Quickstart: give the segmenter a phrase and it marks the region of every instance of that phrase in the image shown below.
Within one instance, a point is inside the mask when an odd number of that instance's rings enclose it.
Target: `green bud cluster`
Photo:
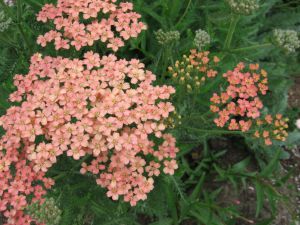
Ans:
[[[157,41],[158,41],[158,43],[162,45],[166,45],[179,40],[180,38],[180,33],[177,31],[171,31],[165,32],[161,29],[159,29],[159,30],[155,32],[155,36]]]
[[[6,17],[4,11],[0,11],[0,32],[3,32],[8,29],[8,28],[11,24],[12,23],[12,19],[10,18],[6,19]]]
[[[289,53],[293,53],[297,50],[296,49],[300,47],[300,41],[298,37],[298,33],[294,30],[289,30],[275,29],[273,32],[274,42],[275,40],[275,45],[281,48],[286,52]]]
[[[210,44],[211,40],[210,35],[205,31],[200,29],[195,32],[196,34],[194,40],[194,45],[199,49],[197,50],[202,50],[205,46]]]
[[[167,118],[166,122],[165,120],[165,124],[168,128],[172,128],[172,129],[182,124],[182,116],[175,111]]]
[[[259,7],[259,5],[258,0],[226,0],[226,1],[234,13],[235,12],[236,14],[247,15],[248,15],[256,11]]]
[[[41,205],[38,203],[34,203],[28,206],[27,207],[27,213],[34,219],[38,222],[43,223],[47,225],[58,225],[60,222],[62,212],[57,206],[54,199],[52,198],[48,198],[50,199],[46,199],[44,203]]]

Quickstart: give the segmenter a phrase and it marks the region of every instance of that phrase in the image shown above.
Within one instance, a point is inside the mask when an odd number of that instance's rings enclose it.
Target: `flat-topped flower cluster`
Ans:
[[[77,160],[87,155],[94,157],[89,166],[83,164],[82,172],[88,171],[99,176],[97,183],[108,189],[108,195],[116,200],[121,195],[125,195],[124,199],[134,205],[137,201],[146,199],[146,194],[153,189],[153,175],[159,175],[161,166],[166,174],[173,174],[177,166],[175,159],[178,150],[175,146],[175,139],[169,134],[162,134],[166,128],[164,121],[174,109],[171,103],[165,102],[175,90],[170,86],[154,87],[151,83],[155,80],[155,76],[149,71],[144,71],[144,65],[135,59],[129,61],[119,60],[113,55],[101,57],[93,52],[86,52],[83,60],[75,59],[43,57],[39,54],[32,56],[30,71],[25,77],[17,75],[14,83],[19,89],[10,96],[11,101],[21,102],[20,106],[10,108],[0,121],[7,134],[2,138],[1,143],[6,152],[3,158],[14,154],[20,148],[24,156],[30,163],[34,172],[41,173],[45,172],[57,161],[57,157],[64,153]],[[162,144],[158,145],[149,137],[153,134],[158,139],[163,139]],[[148,163],[145,159],[145,155],[152,155],[152,160]]]
[[[259,70],[259,64],[250,64],[249,69],[251,70],[245,71],[245,66],[243,63],[239,63],[233,71],[229,71],[223,75],[229,85],[227,86],[226,90],[219,94],[214,93],[211,99],[212,104],[210,109],[214,112],[218,113],[218,117],[214,121],[217,126],[221,127],[228,126],[228,130],[237,130],[248,131],[252,124],[252,120],[258,118],[260,115],[260,111],[263,107],[263,104],[259,96],[260,95],[265,95],[268,89],[268,83],[267,74],[265,70]],[[243,118],[237,121],[236,117],[240,117]]]
[[[175,138],[170,134],[165,133],[167,120],[174,107],[168,100],[175,91],[173,87],[165,85],[161,87],[151,85],[156,76],[145,69],[145,65],[136,59],[129,60],[119,59],[114,55],[102,56],[90,51],[85,53],[83,59],[55,58],[37,53],[32,56],[28,75],[16,75],[14,81],[17,90],[10,95],[10,100],[17,105],[8,109],[6,114],[0,118],[0,124],[5,132],[0,141],[0,211],[7,219],[5,224],[24,225],[40,222],[23,213],[26,206],[37,203],[42,204],[46,190],[54,184],[53,180],[45,177],[45,173],[56,163],[60,155],[65,154],[75,160],[83,159],[81,173],[91,173],[97,177],[96,182],[107,190],[107,195],[116,201],[121,196],[134,207],[138,201],[147,199],[147,194],[153,189],[154,177],[162,172],[172,175],[177,168]],[[146,27],[143,23],[138,21],[140,15],[132,11],[133,3],[123,2],[117,5],[116,0],[59,0],[57,5],[46,4],[38,15],[38,20],[44,22],[52,19],[56,29],[38,37],[38,43],[44,46],[53,40],[56,49],[69,49],[72,45],[78,50],[99,40],[115,51],[124,44],[124,40],[135,37]]]
[[[146,28],[145,24],[139,21],[141,15],[133,11],[133,4],[128,2],[121,2],[120,4],[116,4],[116,0],[58,0],[56,7],[52,4],[46,4],[38,15],[37,20],[45,23],[48,21],[53,21],[56,29],[50,31],[45,34],[38,37],[38,43],[44,47],[50,42],[54,41],[55,47],[57,49],[69,49],[70,45],[75,47],[78,50],[85,46],[92,46],[97,40],[107,44],[107,47],[117,51],[120,47],[124,46],[124,40],[127,40],[132,37],[137,37],[140,32]],[[102,20],[97,19],[100,15]]]
[[[239,130],[243,132],[250,132],[251,128],[255,138],[263,139],[265,145],[272,145],[273,140],[282,141],[286,141],[287,136],[288,120],[280,114],[273,116],[269,114],[264,117],[261,112],[264,106],[260,96],[266,95],[269,88],[268,85],[268,80],[267,73],[264,69],[260,69],[259,64],[250,64],[248,70],[244,63],[239,63],[234,70],[230,70],[223,74],[223,78],[226,80],[227,86],[224,91],[218,94],[214,93],[210,100],[211,100],[210,110],[218,116],[213,120],[218,127],[226,127],[230,130]]]

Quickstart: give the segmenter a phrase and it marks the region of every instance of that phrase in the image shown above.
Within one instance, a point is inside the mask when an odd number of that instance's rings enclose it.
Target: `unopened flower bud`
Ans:
[[[248,15],[252,13],[258,9],[259,7],[259,5],[258,0],[226,0],[226,1],[234,13],[235,12],[236,14],[247,15]]]
[[[155,36],[157,41],[158,41],[158,43],[162,45],[166,45],[179,40],[180,38],[180,33],[177,31],[171,31],[165,32],[161,29],[159,29],[159,30],[155,32]]]
[[[60,221],[62,211],[58,208],[53,198],[48,198],[50,199],[46,199],[44,203],[40,205],[39,203],[34,203],[28,206],[27,207],[27,211],[28,213],[31,217],[39,222],[43,223],[47,225],[58,225]]]
[[[196,34],[194,40],[194,45],[200,50],[202,50],[205,46],[210,44],[211,40],[210,35],[205,31],[200,29],[196,31]]]
[[[289,30],[275,29],[273,33],[274,40],[275,44],[276,45],[280,48],[282,48],[285,52],[289,53],[293,53],[297,50],[296,49],[300,47],[300,41],[298,37],[298,33],[294,30]]]

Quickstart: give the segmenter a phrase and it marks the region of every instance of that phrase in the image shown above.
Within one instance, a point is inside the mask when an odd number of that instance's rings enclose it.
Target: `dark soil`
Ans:
[[[292,170],[292,175],[284,186],[277,188],[277,190],[283,197],[282,202],[276,206],[278,207],[276,217],[272,225],[300,225],[299,221],[300,209],[300,147],[295,146],[295,149],[286,149],[291,154],[290,158],[281,162],[282,166],[280,174],[278,176],[282,177]],[[228,206],[238,202],[239,206],[239,210],[243,219],[237,220],[236,225],[242,225],[257,224],[272,218],[272,211],[267,201],[258,219],[255,218],[256,210],[256,192],[255,187],[249,185],[245,188],[241,188],[239,193],[234,192],[233,186],[228,182],[216,182],[212,174],[212,179],[203,186],[207,190],[215,190],[222,185],[223,190],[219,197],[219,204],[221,205]],[[227,168],[243,160],[249,156],[251,160],[249,165],[247,168],[248,171],[258,171],[259,168],[254,157],[251,152],[244,143],[242,138],[235,136],[227,137],[209,140],[209,149],[218,152],[226,150],[226,153],[220,158],[216,160],[217,164],[224,168]],[[191,154],[187,156],[187,160],[193,169],[197,163],[203,156],[203,146],[199,146],[192,150]],[[293,107],[300,107],[300,78],[292,91],[291,97],[293,102]],[[188,220],[186,223],[182,223],[182,225],[188,225],[192,224]]]
[[[293,108],[300,108],[300,76],[298,77],[296,77],[295,80],[294,84],[289,93],[289,106]]]

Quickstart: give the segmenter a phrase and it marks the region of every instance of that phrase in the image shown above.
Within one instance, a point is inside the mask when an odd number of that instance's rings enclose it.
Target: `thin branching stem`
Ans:
[[[184,13],[182,15],[175,26],[176,27],[180,24],[187,14],[191,4],[192,0],[189,0],[189,1]]]
[[[272,45],[272,43],[266,43],[262,44],[259,44],[247,47],[234,49],[230,50],[230,52],[235,53],[243,52],[252,51],[259,49],[266,48],[270,48]]]

